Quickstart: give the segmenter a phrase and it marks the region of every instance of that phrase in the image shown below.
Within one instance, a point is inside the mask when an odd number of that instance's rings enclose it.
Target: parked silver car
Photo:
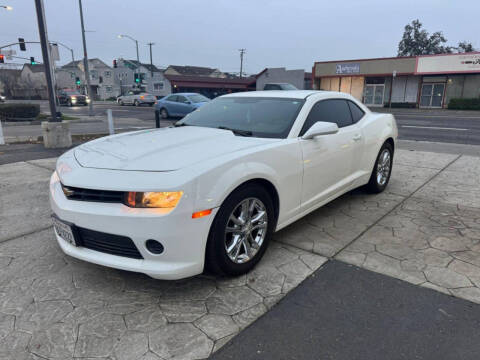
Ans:
[[[117,99],[117,103],[123,106],[124,105],[132,105],[139,106],[143,104],[148,104],[149,106],[153,106],[153,105],[156,101],[157,100],[155,96],[149,94],[144,92],[132,90],[130,90],[124,95],[119,96]]]

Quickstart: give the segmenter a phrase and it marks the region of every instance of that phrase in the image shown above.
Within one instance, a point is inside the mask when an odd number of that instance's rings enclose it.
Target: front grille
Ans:
[[[143,257],[140,253],[132,240],[127,237],[105,233],[83,228],[76,226],[77,232],[80,241],[80,245],[86,248],[97,251],[109,254],[131,258],[136,259],[143,259]]]
[[[121,203],[123,202],[125,193],[120,191],[115,191],[97,190],[81,188],[66,186],[62,184],[62,189],[66,197],[71,200],[85,201],[96,202]]]

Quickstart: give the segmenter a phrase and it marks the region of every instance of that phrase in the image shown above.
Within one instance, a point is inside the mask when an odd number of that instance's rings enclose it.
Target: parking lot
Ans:
[[[206,275],[173,282],[154,280],[143,275],[110,269],[79,261],[63,254],[54,239],[48,201],[48,181],[55,164],[55,158],[1,165],[0,246],[0,358],[30,359],[34,358],[63,359],[77,358],[124,359],[199,359],[208,357],[271,308],[291,291],[312,274],[317,277],[329,276],[321,267],[337,261],[353,265],[447,295],[463,299],[477,310],[480,297],[480,158],[464,155],[398,150],[395,155],[392,179],[386,191],[378,195],[368,195],[360,189],[345,195],[276,234],[267,254],[253,272],[237,278],[218,278]],[[344,308],[347,313],[355,309]]]

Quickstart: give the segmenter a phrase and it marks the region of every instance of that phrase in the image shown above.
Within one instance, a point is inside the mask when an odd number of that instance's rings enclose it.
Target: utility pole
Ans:
[[[242,78],[243,72],[243,58],[246,51],[246,49],[242,48],[243,49],[239,49],[240,55],[240,78]]]
[[[149,46],[150,50],[150,55],[151,75],[153,81],[153,69],[152,52],[152,46],[155,44],[150,42],[150,43],[146,44]]]
[[[57,122],[62,121],[57,118],[56,101],[56,96],[54,87],[53,82],[51,65],[50,60],[50,55],[48,38],[46,25],[45,18],[45,14],[44,9],[43,0],[35,0],[36,9],[39,31],[40,40],[42,52],[43,61],[45,69],[45,74],[47,85],[49,97],[49,101],[51,116],[48,122]]]
[[[90,100],[89,105],[89,116],[93,116],[93,95],[90,82],[90,78],[87,52],[85,35],[84,22],[83,15],[82,2],[83,1],[79,0],[80,17],[81,23],[82,36],[84,55],[84,65],[85,75],[87,83],[88,95]]]

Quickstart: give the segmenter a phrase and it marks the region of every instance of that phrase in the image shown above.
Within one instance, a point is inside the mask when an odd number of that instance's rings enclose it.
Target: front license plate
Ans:
[[[63,239],[71,244],[71,245],[76,246],[75,238],[72,229],[72,227],[59,219],[55,216],[52,216],[53,224],[56,231],[59,236]]]

